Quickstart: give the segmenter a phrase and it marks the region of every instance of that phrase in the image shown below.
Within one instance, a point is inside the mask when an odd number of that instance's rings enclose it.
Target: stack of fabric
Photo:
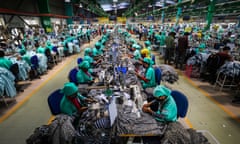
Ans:
[[[165,64],[161,64],[161,65],[155,67],[159,67],[161,69],[162,79],[160,79],[164,82],[167,82],[171,84],[172,84],[178,81],[179,77],[178,74],[173,67]]]
[[[240,63],[238,62],[227,62],[229,63],[225,63],[224,65],[219,68],[218,72],[220,72],[227,76],[234,78],[238,78],[239,80],[240,74]]]
[[[117,133],[117,135],[126,134],[146,135],[153,134],[151,135],[156,135],[160,136],[163,135],[167,127],[167,125],[163,123],[159,123],[150,115],[146,113],[141,112],[141,117],[138,117],[137,114],[132,112],[132,108],[133,107],[124,105],[124,107],[122,106],[118,106],[118,116],[115,124]]]

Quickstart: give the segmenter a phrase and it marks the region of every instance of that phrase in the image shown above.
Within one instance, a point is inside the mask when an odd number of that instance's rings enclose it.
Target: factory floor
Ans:
[[[77,65],[76,59],[82,56],[82,51],[80,54],[67,57],[40,79],[37,79],[33,81],[29,81],[30,85],[26,84],[26,89],[16,97],[16,102],[9,103],[8,109],[3,103],[0,103],[0,144],[24,144],[26,139],[32,134],[35,128],[48,123],[51,121],[52,117],[48,107],[47,100],[48,96],[53,90],[61,88],[65,82],[67,82],[68,71]],[[211,139],[211,143],[232,144],[237,144],[240,138],[240,105],[232,104],[231,101],[233,96],[229,94],[234,92],[227,90],[220,92],[207,83],[202,82],[196,79],[190,79],[184,75],[184,72],[177,70],[179,74],[179,81],[174,84],[165,84],[173,89],[179,90],[187,96],[189,100],[189,109],[186,119],[179,119],[186,127],[190,127],[203,132],[207,136]],[[155,52],[157,63],[161,63],[161,57]],[[99,38],[96,38],[92,43],[83,45],[83,47],[87,47],[93,44]]]

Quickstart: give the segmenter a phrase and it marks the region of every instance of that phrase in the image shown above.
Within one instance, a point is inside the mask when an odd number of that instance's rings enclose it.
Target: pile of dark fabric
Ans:
[[[98,109],[91,109],[91,108],[83,113],[79,119],[78,121],[78,125],[76,127],[78,133],[77,134],[77,143],[89,144],[106,144],[110,143],[111,139],[111,132],[110,121],[108,116],[104,116],[104,111],[106,111],[106,107],[102,107]]]
[[[65,144],[74,143],[77,132],[76,133],[75,129],[72,124],[74,119],[72,119],[74,118],[67,115],[61,114],[59,115],[57,115],[53,122],[49,125],[43,125],[35,129],[34,132],[26,141],[27,144]]]
[[[195,55],[191,57],[187,60],[187,65],[195,65],[200,66],[203,60],[202,55],[203,54],[199,54]]]
[[[168,127],[162,139],[161,140],[161,144],[211,144],[207,141],[209,140],[201,133],[200,133],[193,129],[186,129],[178,122],[174,122],[176,123],[170,123],[169,122]]]
[[[240,80],[239,76],[240,78],[240,63],[238,62],[228,62],[226,63],[218,69],[218,72],[220,72],[227,76],[234,78],[239,78]]]
[[[167,126],[166,124],[162,123],[157,123],[157,121],[150,115],[146,113],[141,113],[141,117],[138,117],[137,114],[132,112],[132,107],[130,106],[126,106],[126,105],[124,106],[118,106],[118,116],[115,123],[116,131],[117,135],[126,134],[146,135],[152,134],[153,135],[162,135],[165,133]]]
[[[206,72],[206,68],[207,60],[209,56],[209,54],[205,53],[199,53],[191,57],[187,60],[187,66],[192,66],[192,70],[191,75],[193,77],[197,77],[201,74],[199,73],[204,73]]]
[[[173,67],[168,65],[162,64],[158,66],[155,67],[159,67],[161,70],[162,77],[161,78],[162,81],[167,82],[171,84],[175,83],[179,79],[178,74]]]

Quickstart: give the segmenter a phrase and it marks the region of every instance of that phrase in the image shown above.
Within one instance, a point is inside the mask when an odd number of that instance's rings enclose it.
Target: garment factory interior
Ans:
[[[239,143],[240,129],[240,7],[240,0],[35,0],[10,0],[1,2],[0,9],[0,144],[7,144],[235,144]]]

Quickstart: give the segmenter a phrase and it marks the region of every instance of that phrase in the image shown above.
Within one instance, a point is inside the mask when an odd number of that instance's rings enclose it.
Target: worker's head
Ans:
[[[141,50],[141,55],[143,58],[148,57],[149,53],[149,50],[146,48],[145,48]]]
[[[144,58],[143,61],[143,67],[146,68],[147,68],[153,64],[153,61],[149,58]]]
[[[77,95],[78,91],[78,87],[73,83],[71,82],[67,82],[66,84],[65,82],[63,89],[62,87],[61,91],[65,96],[69,96],[73,97]]]
[[[92,55],[92,49],[90,48],[86,48],[84,51],[84,55],[87,56],[87,55],[90,56]]]
[[[157,100],[162,101],[163,101],[168,98],[171,94],[171,90],[166,87],[162,85],[160,85],[156,87],[153,92],[153,95]]]
[[[85,72],[87,72],[90,67],[90,66],[89,62],[84,60],[84,61],[79,64],[79,68],[83,70]]]
[[[151,42],[149,41],[145,41],[144,43],[146,47],[150,46],[151,44]]]
[[[19,53],[21,54],[19,55],[23,55],[22,56],[26,54],[26,50],[24,49],[20,49]]]
[[[100,49],[101,47],[101,43],[100,42],[96,42],[95,47],[97,48],[95,49]]]
[[[230,51],[230,47],[226,46],[223,48],[223,52],[225,53],[229,53]]]

